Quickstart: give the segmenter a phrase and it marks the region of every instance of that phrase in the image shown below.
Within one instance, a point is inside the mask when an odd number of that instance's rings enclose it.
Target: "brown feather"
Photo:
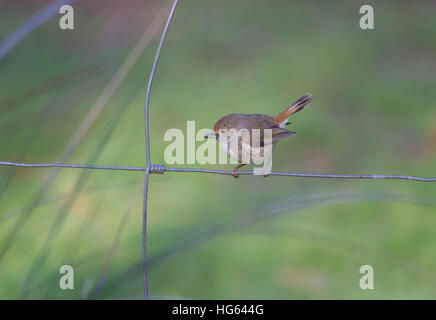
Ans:
[[[313,96],[310,94],[306,94],[300,98],[283,111],[280,113],[274,118],[274,122],[278,125],[280,124],[289,118],[289,116],[301,110],[306,106],[313,100]]]
[[[250,130],[250,139],[251,137],[251,129],[260,129],[260,142],[261,146],[264,146],[264,134],[263,129],[272,129],[272,143],[274,144],[279,141],[289,136],[296,134],[297,133],[279,127],[275,122],[274,118],[270,116],[262,114],[230,114],[218,120],[214,127],[214,132],[219,135],[219,130],[225,129],[226,130],[235,129],[237,130],[246,129]]]
[[[215,138],[219,140],[230,157],[237,160],[240,164],[244,160],[244,156],[250,156],[249,163],[257,163],[258,159],[258,155],[264,156],[265,147],[267,147],[264,138],[265,129],[272,130],[272,151],[274,151],[277,142],[296,133],[282,128],[287,124],[287,120],[290,115],[303,109],[312,99],[312,95],[306,94],[295,102],[289,107],[275,117],[263,114],[241,114],[239,113],[226,115],[217,121],[214,126]],[[244,137],[240,135],[242,129],[247,129],[250,135],[249,146],[249,152],[246,151],[247,142],[243,141]],[[229,146],[230,140],[234,137],[238,139],[237,150]],[[254,141],[253,129],[260,129],[260,141]],[[229,130],[234,129],[239,133],[237,137]],[[239,166],[234,169],[236,177]],[[258,149],[257,156],[253,151]]]

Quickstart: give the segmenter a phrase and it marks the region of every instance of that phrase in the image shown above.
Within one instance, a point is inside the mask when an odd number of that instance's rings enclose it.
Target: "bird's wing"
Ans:
[[[269,121],[265,123],[265,128],[273,130],[272,131],[272,142],[273,144],[285,138],[296,134],[296,132],[286,130],[286,129],[280,127],[274,123]],[[261,141],[264,142],[264,137],[263,139],[264,134],[260,134],[262,135],[262,137]],[[264,143],[261,143],[263,147]]]
[[[285,138],[296,134],[296,132],[289,131],[285,129],[278,127],[272,129],[272,143],[275,143]]]

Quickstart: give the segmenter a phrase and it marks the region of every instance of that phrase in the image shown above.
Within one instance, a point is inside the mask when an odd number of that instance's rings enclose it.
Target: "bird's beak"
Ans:
[[[216,136],[214,133],[210,133],[206,135],[205,134],[204,138],[214,138],[215,140]]]

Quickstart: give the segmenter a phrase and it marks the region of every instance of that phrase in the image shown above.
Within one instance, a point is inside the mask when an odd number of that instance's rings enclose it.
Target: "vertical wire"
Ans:
[[[151,166],[150,155],[150,146],[149,123],[149,105],[150,93],[156,69],[162,47],[178,2],[178,0],[174,0],[173,4],[164,27],[155,55],[147,87],[144,110],[145,116],[145,133],[146,153],[147,169],[145,174],[144,185],[143,212],[142,241],[142,255],[143,269],[144,291],[144,297],[147,301],[149,298],[147,270],[147,261],[146,257],[147,249],[146,245],[147,243],[146,239],[147,223],[147,207],[148,189],[149,175]]]
[[[149,126],[149,105],[150,93],[155,73],[161,50],[164,41],[170,24],[178,2],[178,0],[174,0],[173,5],[169,14],[164,28],[162,34],[159,44],[157,48],[149,79],[147,87],[145,102],[145,129],[146,151],[147,167],[149,167],[151,163],[150,160],[150,149]]]
[[[143,214],[142,237],[142,255],[143,271],[144,293],[144,299],[148,300],[149,298],[148,286],[147,267],[146,252],[147,254],[147,245],[146,247],[147,242],[146,235],[147,235],[146,231],[147,223],[147,205],[148,191],[149,173],[149,169],[147,169],[145,174],[144,183],[144,193],[143,198],[144,196],[143,205]]]

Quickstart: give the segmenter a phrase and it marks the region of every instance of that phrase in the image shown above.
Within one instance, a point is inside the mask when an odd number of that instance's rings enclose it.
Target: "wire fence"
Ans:
[[[163,174],[166,172],[191,172],[226,175],[233,175],[230,171],[190,168],[168,167],[162,164],[151,164],[150,154],[149,106],[150,94],[161,50],[176,9],[179,0],[174,0],[166,21],[155,55],[147,86],[146,92],[144,109],[145,117],[145,133],[146,167],[116,166],[60,163],[24,163],[0,161],[0,166],[6,166],[30,168],[70,168],[83,169],[106,170],[137,171],[145,172],[144,179],[142,238],[142,260],[143,268],[144,298],[149,299],[147,264],[147,213],[149,174]],[[389,179],[413,181],[426,182],[436,182],[436,178],[429,178],[404,175],[364,174],[325,174],[303,173],[281,172],[272,171],[269,175],[275,176],[328,179]],[[253,171],[239,171],[239,175],[253,175]]]
[[[112,166],[100,165],[65,164],[63,163],[43,163],[35,164],[8,162],[0,161],[0,165],[9,166],[31,168],[45,168],[49,167],[66,168],[91,169],[100,170],[142,171],[149,171],[148,174],[162,174],[166,172],[192,172],[225,175],[232,175],[231,171],[205,169],[168,167],[161,164],[151,164],[147,167]],[[426,182],[436,182],[436,178],[430,178],[402,175],[369,174],[325,174],[303,173],[284,172],[272,171],[267,175],[272,176],[301,177],[302,178],[322,178],[345,179],[389,179],[404,180]],[[238,174],[243,175],[254,175],[253,171],[238,171]]]

